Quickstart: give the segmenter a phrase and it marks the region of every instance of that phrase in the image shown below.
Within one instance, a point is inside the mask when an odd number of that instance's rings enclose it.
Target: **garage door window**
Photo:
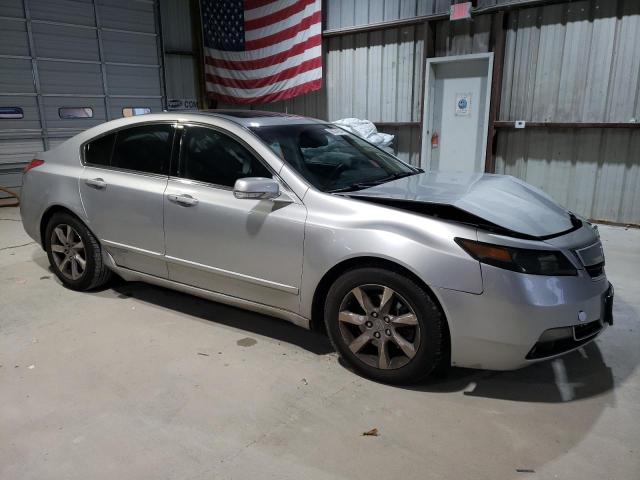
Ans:
[[[126,107],[122,109],[122,113],[123,117],[128,117],[140,115],[149,114],[151,111],[151,109],[147,107]]]
[[[62,119],[69,119],[92,118],[93,116],[93,112],[92,108],[88,107],[63,107],[58,109],[59,117]]]
[[[147,125],[120,130],[117,134],[111,165],[112,167],[148,173],[163,174],[167,172],[171,151],[173,128],[169,123],[160,125]]]
[[[0,119],[23,119],[24,115],[22,108],[18,107],[0,107]]]
[[[226,135],[212,129],[201,127],[188,127],[183,140],[182,155],[182,162],[180,176],[190,179],[223,186],[233,187],[237,179],[248,177],[272,177],[271,172],[244,147],[240,143]]]

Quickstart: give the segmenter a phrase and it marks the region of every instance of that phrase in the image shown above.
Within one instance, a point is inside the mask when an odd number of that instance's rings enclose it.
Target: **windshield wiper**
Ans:
[[[400,172],[392,174],[389,176],[382,179],[374,180],[365,182],[361,182],[355,183],[351,185],[334,189],[327,191],[330,193],[334,193],[354,191],[365,189],[395,180],[409,176],[415,175],[421,172],[417,171],[411,172]]]

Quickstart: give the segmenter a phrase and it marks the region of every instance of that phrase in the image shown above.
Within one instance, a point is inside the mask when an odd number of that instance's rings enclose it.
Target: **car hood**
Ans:
[[[556,235],[573,229],[574,225],[571,214],[541,190],[513,177],[504,175],[437,172],[427,172],[403,178],[376,186],[348,193],[350,197],[382,203],[388,206],[402,208],[409,205],[409,210],[416,212],[433,213],[444,218],[442,206],[450,207],[448,216],[455,218],[451,211],[461,211],[483,220],[491,225],[519,234],[538,238]]]

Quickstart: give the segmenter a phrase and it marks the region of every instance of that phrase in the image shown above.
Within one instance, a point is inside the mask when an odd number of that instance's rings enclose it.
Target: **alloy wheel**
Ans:
[[[65,278],[75,281],[82,277],[86,269],[86,250],[82,239],[76,230],[68,224],[59,224],[52,230],[50,246],[53,259],[57,268]]]
[[[355,356],[368,365],[384,370],[401,368],[411,361],[416,354],[420,343],[420,327],[416,313],[409,303],[393,289],[383,285],[367,284],[352,289],[342,300],[339,311],[339,329],[345,343]]]

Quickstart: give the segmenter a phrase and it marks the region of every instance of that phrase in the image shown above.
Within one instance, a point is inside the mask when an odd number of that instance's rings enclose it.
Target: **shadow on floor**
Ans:
[[[125,282],[119,279],[113,281],[108,288],[116,292],[119,298],[134,298],[141,301],[165,308],[203,320],[225,325],[294,345],[319,355],[323,355],[334,351],[327,337],[317,332],[306,330],[282,320],[229,306],[172,290],[154,286],[139,282]]]
[[[458,368],[451,368],[444,378],[433,378],[422,384],[400,388],[437,393],[462,392],[466,395],[515,401],[557,403],[578,400],[606,393],[614,388],[614,378],[611,370],[605,363],[597,343],[591,343],[580,349],[555,360],[543,362],[516,371],[498,372]],[[333,349],[325,335],[306,330],[278,319],[228,306],[171,290],[136,282],[117,281],[109,286],[121,298],[133,298],[200,319],[225,325],[294,345],[319,355],[330,353]],[[340,361],[345,368],[350,368]]]
[[[454,368],[449,371],[446,377],[409,388],[427,392],[449,392],[462,391],[464,395],[513,401],[559,403],[584,399],[607,393],[615,388],[612,370],[605,362],[597,343],[593,342],[575,351],[556,359],[535,364],[519,370],[501,372]]]
[[[612,370],[605,362],[597,341],[554,360],[542,362],[520,370],[501,372],[456,368],[450,368],[444,377],[429,378],[425,383],[412,386],[397,387],[418,391],[437,393],[461,392],[467,396],[471,396],[525,402],[560,403],[583,399],[605,394],[615,389]],[[214,322],[294,345],[316,354],[323,355],[334,351],[326,336],[317,332],[306,330],[279,319],[239,309],[179,292],[139,282],[126,282],[118,278],[113,280],[106,288],[93,292],[98,295],[115,293],[118,298],[132,298],[194,317],[203,321]],[[340,359],[340,364],[348,370],[352,369]],[[39,263],[47,269],[46,258]]]

